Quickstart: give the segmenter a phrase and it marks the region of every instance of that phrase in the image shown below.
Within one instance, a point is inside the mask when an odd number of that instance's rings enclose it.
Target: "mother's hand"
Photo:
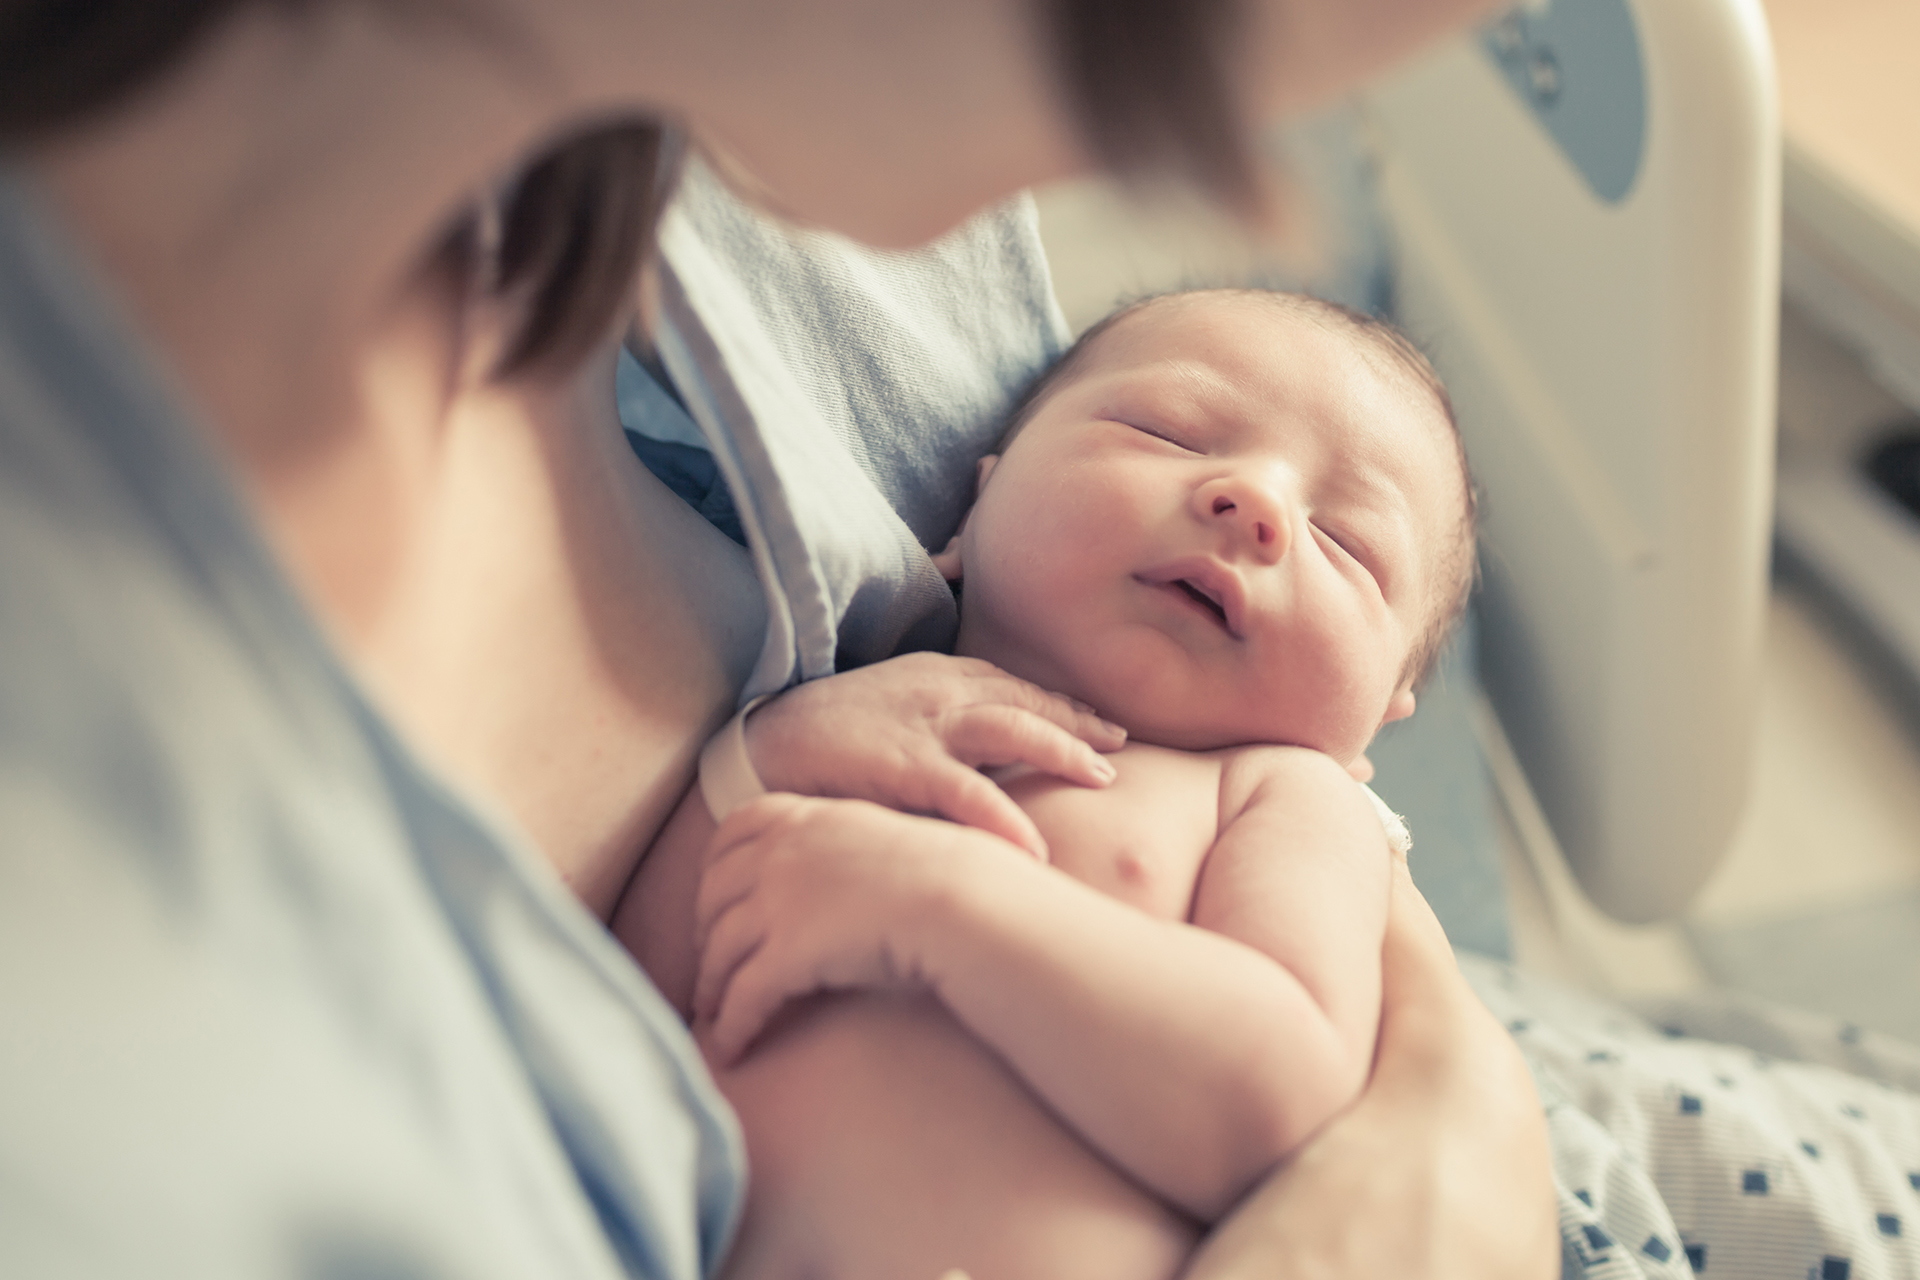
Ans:
[[[1511,1039],[1462,978],[1438,922],[1398,858],[1383,957],[1384,1007],[1373,1076],[1361,1098],[1285,1163],[1223,1221],[1194,1257],[1183,1280],[1232,1280],[1305,1276],[1342,1280],[1370,1280],[1374,1277],[1542,1280],[1559,1275],[1560,1248],[1544,1117],[1527,1069]]]
[[[906,812],[936,815],[995,834],[1043,858],[1047,847],[1034,823],[979,767],[1022,765],[1086,786],[1103,787],[1114,778],[1114,769],[1098,754],[1124,745],[1126,733],[1085,709],[980,660],[917,652],[799,686],[754,711],[746,723],[747,747],[754,767],[766,789],[819,797],[864,799]]]

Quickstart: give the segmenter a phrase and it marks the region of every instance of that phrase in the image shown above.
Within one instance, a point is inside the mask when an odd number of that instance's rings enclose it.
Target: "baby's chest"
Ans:
[[[1030,773],[1002,784],[1040,828],[1054,866],[1093,887],[1159,918],[1186,920],[1200,868],[1218,833],[1220,764],[1216,758],[1135,745],[1108,757],[1118,768],[1119,778],[1105,790],[1088,789]]]

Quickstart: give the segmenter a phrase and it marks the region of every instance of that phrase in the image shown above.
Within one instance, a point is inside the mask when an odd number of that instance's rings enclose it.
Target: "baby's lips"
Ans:
[[[1182,557],[1136,575],[1136,580],[1158,588],[1176,588],[1208,601],[1228,633],[1236,639],[1243,639],[1246,608],[1246,588],[1237,572],[1209,556],[1194,555]]]

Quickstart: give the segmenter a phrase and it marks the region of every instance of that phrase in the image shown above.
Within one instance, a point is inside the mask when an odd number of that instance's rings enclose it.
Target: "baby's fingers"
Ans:
[[[692,1006],[696,1021],[713,1018],[724,1002],[727,990],[741,966],[748,962],[765,942],[765,930],[749,921],[746,909],[736,909],[721,915],[709,928],[701,950]]]
[[[925,782],[925,792],[911,806],[996,836],[1028,852],[1043,862],[1048,860],[1048,847],[1033,820],[992,780],[973,769],[948,761],[939,766]]]
[[[951,714],[942,726],[942,736],[951,755],[969,765],[993,767],[1020,764],[1083,786],[1101,788],[1112,782],[1117,774],[1113,765],[1089,744],[1049,719],[1023,709],[1001,705],[977,705]]]
[[[720,1063],[731,1066],[743,1055],[778,1010],[795,994],[773,980],[773,967],[765,962],[763,950],[758,949],[748,955],[721,992],[707,1034],[708,1046]]]
[[[694,902],[695,944],[704,947],[708,932],[716,920],[754,892],[767,860],[756,855],[760,835],[748,835],[732,841],[728,839],[733,820],[730,816],[707,849],[707,865],[700,879]]]
[[[764,839],[780,839],[779,829],[802,820],[807,810],[819,803],[804,797],[784,792],[771,792],[759,796],[728,814],[710,837],[705,860],[710,867],[734,851]]]
[[[990,678],[998,685],[997,697],[981,705],[997,704],[1013,709],[1027,711],[1056,725],[1065,732],[1101,751],[1117,750],[1126,743],[1127,733],[1122,727],[1107,721],[1085,705],[990,667]]]

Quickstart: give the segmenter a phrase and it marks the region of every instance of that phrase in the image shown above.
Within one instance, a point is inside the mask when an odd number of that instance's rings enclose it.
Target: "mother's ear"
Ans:
[[[971,504],[961,521],[959,529],[943,550],[933,555],[931,560],[948,582],[960,581],[964,576],[962,559],[961,542],[974,513]],[[977,465],[975,499],[976,503],[999,459],[998,455],[989,454],[981,458]]]

